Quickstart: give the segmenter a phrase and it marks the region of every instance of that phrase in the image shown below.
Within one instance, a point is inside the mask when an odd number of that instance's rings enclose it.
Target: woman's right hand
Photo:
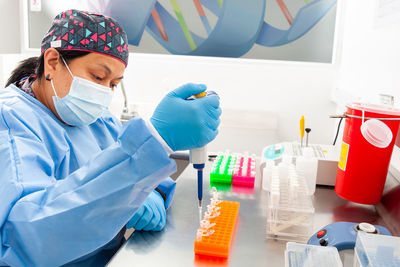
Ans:
[[[206,96],[198,99],[190,100],[186,99],[190,97],[205,91],[207,86],[200,84],[196,84],[188,83],[170,92],[164,97],[155,110],[153,115],[150,120],[152,124],[173,151],[182,150],[188,150],[205,146],[217,136],[220,122],[219,118],[221,114],[221,110],[219,106],[219,97],[215,95]]]

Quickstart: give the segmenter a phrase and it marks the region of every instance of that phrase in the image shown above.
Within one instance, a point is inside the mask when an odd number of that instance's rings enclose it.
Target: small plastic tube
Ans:
[[[219,198],[219,194],[216,188],[214,187],[212,187],[211,192],[212,196],[212,200],[218,200]]]
[[[210,223],[210,221],[208,220],[203,219],[205,220],[200,221],[200,228],[203,229],[207,230],[216,225],[216,223]]]
[[[216,206],[222,202],[222,201],[216,199],[212,199],[211,201],[211,205]]]
[[[208,220],[216,217],[220,215],[220,214],[219,210],[218,212],[214,212],[212,213],[207,211],[206,213],[205,211],[205,214],[204,219]]]
[[[219,211],[221,208],[217,206],[207,205],[207,211],[211,213]]]
[[[212,229],[209,230],[200,228],[197,231],[196,235],[196,239],[199,241],[203,238],[201,237],[208,236],[212,235],[215,231]]]

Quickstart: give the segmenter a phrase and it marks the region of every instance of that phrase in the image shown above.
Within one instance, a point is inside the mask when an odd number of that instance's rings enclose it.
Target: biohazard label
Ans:
[[[340,156],[340,158],[338,163],[338,167],[344,171],[345,171],[347,163],[348,154],[349,150],[349,145],[343,142],[342,143],[341,151]]]

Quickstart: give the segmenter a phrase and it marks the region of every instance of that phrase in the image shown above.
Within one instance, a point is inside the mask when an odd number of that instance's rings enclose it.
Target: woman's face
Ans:
[[[67,63],[73,75],[80,77],[110,88],[110,90],[114,90],[123,77],[125,66],[122,62],[109,56],[96,53],[90,53],[86,55],[72,60]],[[60,65],[51,77],[58,96],[61,98],[68,94],[73,78],[66,67],[63,63],[62,59],[60,59]]]
[[[77,76],[110,88],[113,91],[122,79],[125,69],[125,65],[119,60],[106,55],[95,53],[89,53],[87,55],[73,59],[66,63],[74,76]],[[49,77],[52,81],[58,97],[62,98],[68,94],[73,78],[63,62],[58,51],[53,48],[49,48],[44,55],[44,76],[50,75]],[[39,100],[49,108],[53,113],[57,115],[52,98],[54,95],[53,89],[50,82],[43,78],[44,84]]]

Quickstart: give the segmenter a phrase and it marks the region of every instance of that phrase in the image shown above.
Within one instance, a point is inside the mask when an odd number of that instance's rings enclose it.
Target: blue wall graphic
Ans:
[[[202,17],[208,36],[204,38],[185,28],[184,22],[180,20],[180,11],[175,9],[175,16],[171,14],[157,0],[111,0],[106,8],[105,13],[118,20],[127,33],[129,45],[138,46],[145,30],[161,45],[172,54],[208,56],[239,57],[245,54],[256,44],[267,47],[283,46],[300,38],[308,32],[327,14],[330,9],[336,5],[337,0],[314,0],[301,8],[291,22],[289,29],[279,29],[264,21],[266,5],[266,0],[219,0],[199,0],[198,4],[212,12],[218,19],[213,28],[207,27],[207,21]],[[161,21],[163,28],[159,29]]]

